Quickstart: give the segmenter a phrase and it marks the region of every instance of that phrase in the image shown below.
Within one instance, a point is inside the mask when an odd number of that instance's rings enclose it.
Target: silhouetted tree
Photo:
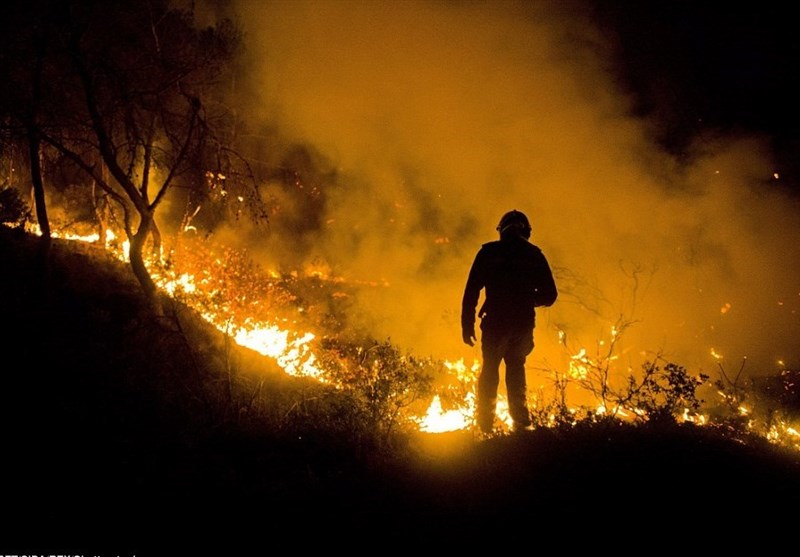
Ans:
[[[42,164],[42,127],[47,120],[46,113],[50,86],[61,81],[54,69],[63,68],[52,55],[54,40],[58,35],[53,25],[59,13],[45,8],[56,5],[51,2],[37,2],[33,1],[7,7],[0,21],[0,71],[4,77],[0,84],[0,112],[3,130],[2,139],[5,144],[13,144],[15,152],[28,154],[23,158],[28,166],[37,220],[43,237],[48,240],[51,234],[46,205]]]
[[[202,30],[195,28],[192,12],[171,9],[167,1],[116,3],[110,7],[100,4],[72,12],[68,49],[76,74],[75,92],[85,100],[84,122],[89,132],[79,135],[92,141],[90,155],[98,153],[115,183],[108,183],[93,160],[81,151],[82,144],[63,137],[48,136],[47,140],[85,169],[123,208],[125,228],[130,241],[129,259],[134,273],[151,300],[156,301],[156,287],[145,265],[143,250],[147,237],[154,235],[157,249],[158,237],[155,215],[167,192],[184,177],[196,179],[198,171],[225,174],[227,161],[215,156],[220,150],[218,130],[230,123],[225,112],[213,105],[213,89],[239,43],[238,31],[229,20]]]
[[[4,65],[17,71],[28,92],[16,94],[11,88],[4,89],[0,101],[6,121],[17,123],[17,136],[29,141],[33,172],[38,173],[35,154],[44,146],[60,153],[61,160],[84,171],[94,187],[100,187],[120,212],[130,245],[128,257],[134,274],[157,309],[157,289],[146,264],[143,248],[150,238],[155,252],[159,251],[160,233],[155,215],[170,191],[178,187],[199,191],[227,188],[238,178],[247,183],[248,169],[232,148],[235,118],[224,102],[222,85],[241,44],[240,31],[231,20],[221,20],[213,26],[197,28],[192,9],[176,9],[168,0],[121,0],[113,2],[43,0],[19,17],[35,29],[15,34],[18,46],[15,60],[3,59]],[[42,178],[32,180],[45,205]],[[260,196],[251,192],[246,201],[256,205]],[[12,116],[19,107],[21,116]]]

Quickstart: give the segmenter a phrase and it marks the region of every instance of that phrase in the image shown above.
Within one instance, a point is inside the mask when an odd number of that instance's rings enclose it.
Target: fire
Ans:
[[[471,392],[466,395],[463,406],[447,411],[443,410],[439,395],[435,395],[424,416],[417,420],[421,431],[432,433],[443,433],[468,429],[473,425],[475,412],[475,393]],[[501,425],[507,430],[511,428],[513,422],[509,413],[507,399],[501,395],[498,396],[496,412]]]
[[[324,383],[330,382],[323,369],[317,365],[318,359],[313,350],[313,342],[317,336],[310,332],[296,332],[273,323],[248,318],[240,325],[232,326],[228,317],[219,312],[213,312],[194,307],[208,323],[229,336],[239,345],[274,359],[287,374],[298,377],[309,377]],[[424,415],[416,420],[421,431],[433,433],[462,430],[471,426],[474,413],[474,395],[470,394],[458,408],[443,411],[440,397],[435,396]],[[158,287],[171,296],[202,294],[202,286],[198,286],[198,278],[189,273],[182,273],[175,275],[165,271],[153,261],[149,261],[151,274]],[[470,381],[481,364],[476,360],[469,369],[463,361],[446,363],[446,367],[455,373],[460,381]],[[109,230],[103,246],[124,262],[128,253],[128,242],[116,242],[117,236]],[[330,278],[330,268],[317,264],[308,266],[305,271],[310,276],[336,282],[337,278]],[[85,236],[53,234],[55,237],[96,244],[100,238],[97,234]],[[389,286],[384,282],[369,284],[373,286]],[[270,276],[277,278],[278,274],[273,271]]]
[[[311,333],[307,333],[298,335],[282,329],[275,325],[266,323],[264,324],[255,324],[248,328],[242,326],[233,332],[232,336],[237,344],[254,350],[263,355],[271,357],[290,375],[311,377],[321,381],[325,380],[322,370],[315,365],[316,357],[310,347],[310,343],[316,337]]]
[[[443,410],[440,395],[435,395],[425,414],[417,420],[421,431],[433,433],[440,433],[468,429],[474,424],[475,414],[475,394],[474,389],[469,391],[458,407],[447,411]],[[454,374],[456,379],[464,384],[473,386],[481,365],[480,361],[476,359],[468,366],[462,358],[456,361],[445,360],[444,364],[446,368]],[[513,423],[508,408],[507,400],[502,394],[498,394],[496,413],[503,428],[510,429]]]
[[[222,332],[230,335],[237,344],[274,359],[285,372],[294,376],[305,376],[324,381],[323,372],[316,364],[316,357],[311,348],[311,343],[316,336],[312,333],[297,333],[284,329],[272,323],[248,321],[245,326],[239,326],[232,330],[228,322],[220,316],[211,312],[201,311],[201,316],[209,323]],[[185,273],[175,276],[152,269],[153,279],[160,288],[172,297],[180,293],[191,294],[199,292],[196,278],[190,274]],[[118,236],[108,229],[103,245],[120,260],[125,261],[127,257],[129,242],[122,242],[116,250],[113,247]],[[100,240],[98,233],[84,236],[67,234],[61,235],[54,232],[53,237],[89,243],[96,243]]]
[[[462,381],[473,379],[477,374],[481,366],[480,360],[475,359],[469,369],[463,359],[463,358],[456,361],[451,361],[447,360],[443,363],[448,370],[455,372],[457,378]]]
[[[695,413],[688,408],[684,408],[681,417],[681,421],[686,422],[694,423],[700,425],[705,425],[708,421],[708,417],[704,415]]]
[[[248,290],[236,299],[209,303],[217,291],[209,292],[209,285],[220,284],[225,285],[227,268],[225,261],[217,260],[209,267],[200,269],[201,278],[189,272],[178,272],[167,268],[158,261],[150,261],[151,275],[159,288],[171,296],[190,302],[194,300],[202,302],[191,306],[210,324],[242,346],[273,359],[288,375],[312,378],[323,383],[331,383],[314,349],[317,336],[311,332],[246,315],[248,310],[275,307],[265,303],[262,290]],[[475,403],[475,386],[481,363],[477,358],[469,364],[462,359],[456,361],[444,360],[442,364],[459,386],[454,401],[449,399],[446,410],[441,395],[435,394],[423,413],[410,419],[423,432],[435,434],[469,429],[474,426]],[[579,382],[587,380],[605,362],[617,359],[612,355],[593,358],[581,347],[568,361],[568,377]],[[73,235],[53,233],[53,237],[102,245],[107,251],[123,261],[127,261],[129,242],[120,240],[113,231],[108,230],[101,242],[99,235]],[[793,425],[775,418],[760,432],[771,442],[784,444],[800,450],[800,431]],[[610,414],[624,418],[643,415],[637,408],[609,407],[601,404],[593,410],[599,416]],[[304,269],[305,275],[334,283],[343,280],[332,276],[327,266],[317,263]],[[497,414],[501,427],[510,430],[512,423],[506,398],[498,395]],[[703,425],[710,423],[708,417],[685,407],[677,420]],[[738,403],[736,410],[740,417],[748,417],[754,414],[753,408]],[[563,424],[563,416],[557,420],[555,414],[548,414],[549,425]],[[724,356],[711,347],[711,357],[720,362]],[[610,331],[612,344],[621,331],[613,326]],[[569,414],[578,418],[581,412],[580,408],[567,408]],[[756,420],[748,421],[748,429],[755,430],[759,427]],[[277,272],[267,271],[266,275],[275,280],[281,278]],[[387,287],[388,283],[384,281],[364,284]],[[566,333],[559,331],[559,340],[566,345]],[[724,304],[722,314],[730,310],[730,304]],[[719,392],[723,399],[730,399],[729,395]],[[33,232],[40,233],[34,225]]]
[[[578,379],[584,379],[588,376],[589,370],[588,365],[590,361],[586,355],[586,351],[585,348],[581,348],[579,352],[572,356],[569,363],[569,372],[571,377]]]
[[[421,431],[432,433],[441,433],[466,429],[470,427],[474,421],[475,405],[475,392],[468,392],[463,401],[457,408],[444,411],[443,409],[440,395],[435,395],[426,412],[417,422]],[[463,358],[456,361],[445,360],[444,365],[446,369],[453,373],[457,381],[467,384],[472,384],[480,368],[480,363],[477,359],[468,367]]]
[[[420,430],[429,433],[442,433],[460,430],[468,428],[472,424],[474,413],[474,393],[469,393],[466,401],[467,407],[446,411],[442,410],[441,400],[438,394],[435,396],[425,415],[418,421]]]
[[[197,288],[194,282],[194,278],[186,272],[173,280],[166,280],[162,283],[161,287],[173,297],[179,290],[187,293],[193,293],[197,291]]]

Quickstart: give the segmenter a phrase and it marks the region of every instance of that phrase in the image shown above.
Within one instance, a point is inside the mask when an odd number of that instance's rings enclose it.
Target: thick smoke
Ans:
[[[630,105],[611,80],[601,37],[563,2],[469,2],[241,1],[234,5],[245,27],[248,56],[247,91],[249,120],[278,131],[283,145],[302,145],[335,171],[319,184],[325,188],[321,214],[303,214],[304,206],[274,218],[273,227],[314,219],[302,232],[302,256],[325,263],[348,279],[378,282],[358,300],[377,338],[388,338],[417,354],[472,360],[479,352],[461,344],[459,318],[461,296],[468,269],[481,243],[496,239],[495,224],[506,210],[525,211],[533,225],[532,241],[541,247],[556,271],[561,297],[554,307],[539,312],[531,369],[565,366],[569,355],[583,345],[591,355],[618,319],[632,322],[617,345],[620,365],[637,368],[657,352],[695,372],[716,372],[714,349],[727,369],[738,369],[746,356],[750,373],[775,371],[780,364],[797,367],[800,241],[799,208],[773,184],[770,156],[758,138],[706,137],[689,166],[677,162],[648,140],[648,123],[630,117]],[[286,246],[294,241],[287,233],[278,239]],[[264,249],[265,265],[275,253]]]

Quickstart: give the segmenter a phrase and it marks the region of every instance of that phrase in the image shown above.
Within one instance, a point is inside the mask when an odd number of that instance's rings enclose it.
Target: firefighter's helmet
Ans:
[[[503,215],[496,229],[500,234],[501,236],[516,235],[526,238],[530,238],[531,227],[528,219],[525,214],[517,210],[512,210]]]

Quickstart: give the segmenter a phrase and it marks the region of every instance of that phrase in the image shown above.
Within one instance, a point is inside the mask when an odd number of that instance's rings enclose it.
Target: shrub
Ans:
[[[0,224],[10,225],[13,227],[22,227],[27,220],[31,217],[31,212],[28,206],[22,199],[17,189],[10,187],[0,187]]]
[[[320,358],[320,365],[326,370],[326,377],[347,395],[365,422],[382,433],[384,440],[388,440],[398,427],[409,422],[405,413],[414,403],[432,395],[434,378],[433,363],[403,353],[388,341],[328,339],[322,342],[323,353]]]
[[[653,362],[645,362],[642,367],[643,371],[643,378],[638,382],[633,376],[629,377],[629,385],[628,389],[630,405],[636,410],[638,416],[650,422],[675,422],[680,415],[685,413],[697,414],[703,401],[697,398],[696,390],[709,378],[703,374],[696,377],[690,376],[684,367],[668,361],[662,367]]]

